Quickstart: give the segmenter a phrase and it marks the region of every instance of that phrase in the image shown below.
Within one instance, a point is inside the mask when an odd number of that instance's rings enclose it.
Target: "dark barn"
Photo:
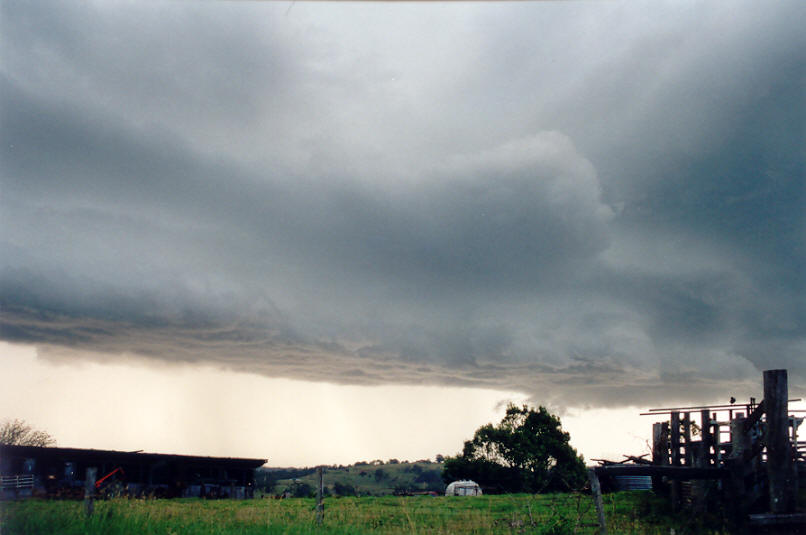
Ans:
[[[266,459],[224,458],[86,449],[0,445],[0,473],[3,483],[3,494],[17,496],[83,497],[83,487],[87,467],[96,467],[99,493],[134,496],[231,498],[248,498],[253,496],[255,469],[265,464]]]

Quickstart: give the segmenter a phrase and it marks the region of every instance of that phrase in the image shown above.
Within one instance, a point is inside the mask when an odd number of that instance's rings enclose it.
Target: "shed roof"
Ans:
[[[227,465],[243,469],[258,468],[266,463],[267,459],[216,457],[155,453],[136,451],[125,451],[90,449],[26,446],[0,445],[0,457],[21,457],[62,459],[66,461],[89,461],[100,460],[137,463],[141,462],[168,461],[201,464]]]

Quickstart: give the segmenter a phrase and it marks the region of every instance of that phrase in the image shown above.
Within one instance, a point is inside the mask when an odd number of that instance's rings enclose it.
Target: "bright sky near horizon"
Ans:
[[[762,369],[787,368],[795,396],[806,386],[806,37],[806,3],[796,0],[760,4],[751,0],[566,2],[297,2],[187,2],[7,1],[0,2],[0,374],[14,381],[0,393],[0,416],[25,418],[53,433],[63,445],[266,457],[279,464],[349,463],[367,457],[429,457],[456,452],[479,425],[500,419],[505,400],[526,401],[559,412],[575,443],[587,457],[640,452],[650,425],[636,414],[646,407],[718,401],[758,394]]]
[[[11,415],[53,435],[58,446],[216,456],[267,458],[269,466],[310,466],[396,458],[400,460],[434,459],[437,454],[456,455],[478,426],[501,419],[506,402],[523,403],[526,397],[522,394],[469,388],[400,385],[386,386],[352,386],[269,378],[211,368],[169,364],[156,368],[133,361],[108,364],[92,361],[77,366],[37,358],[35,348],[0,343],[0,354],[4,363],[4,387],[0,392],[0,405],[5,415]],[[641,419],[636,408],[571,411],[561,417],[564,429],[571,433],[572,445],[587,458],[621,458],[622,453],[639,454],[645,451],[649,420]]]

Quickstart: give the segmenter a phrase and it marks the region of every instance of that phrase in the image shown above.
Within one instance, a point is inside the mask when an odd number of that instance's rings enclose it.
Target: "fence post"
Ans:
[[[89,517],[93,514],[94,508],[95,485],[97,472],[97,467],[90,467],[86,469],[85,478],[84,498],[85,512],[86,516]]]
[[[323,469],[321,466],[317,468],[317,493],[316,516],[316,522],[318,526],[322,526],[324,512],[323,497]]]
[[[591,490],[597,514],[599,526],[599,535],[607,535],[607,530],[604,512],[600,482],[594,469],[589,469],[588,472],[589,479],[591,486]]]
[[[797,481],[795,475],[788,429],[788,383],[787,372],[784,368],[780,370],[767,370],[763,372],[765,413],[767,417],[765,435],[767,450],[767,472],[769,484],[770,509],[773,514],[790,513],[795,510],[795,500]]]

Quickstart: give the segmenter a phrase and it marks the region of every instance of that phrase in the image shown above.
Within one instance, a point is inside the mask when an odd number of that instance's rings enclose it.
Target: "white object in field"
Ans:
[[[447,496],[477,496],[482,495],[481,487],[476,482],[469,480],[462,480],[458,481],[454,481],[447,486],[445,494]]]

